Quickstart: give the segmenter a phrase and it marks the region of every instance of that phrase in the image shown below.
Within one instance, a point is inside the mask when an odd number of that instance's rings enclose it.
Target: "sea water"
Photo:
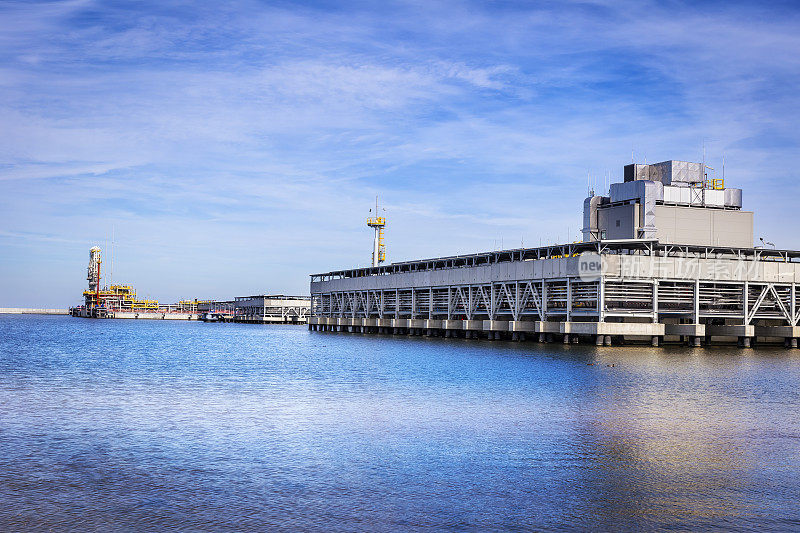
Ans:
[[[775,349],[607,347],[311,332],[303,326],[224,324],[146,320],[94,320],[65,317],[0,316],[0,531],[21,530],[358,531],[653,530],[800,530],[800,350]]]

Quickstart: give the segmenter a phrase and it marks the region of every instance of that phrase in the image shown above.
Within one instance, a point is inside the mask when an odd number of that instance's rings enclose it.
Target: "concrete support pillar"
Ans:
[[[798,340],[797,338],[793,338],[791,339],[790,340],[790,347],[793,348],[798,348]]]
[[[579,342],[580,340],[578,335],[573,335],[571,338],[571,343],[574,344],[579,344]]]
[[[563,344],[569,344],[570,342],[570,338],[569,334],[564,334],[563,337]]]
[[[751,346],[751,338],[749,337],[740,337],[739,340],[739,346],[742,348],[750,348]]]
[[[595,342],[596,346],[603,346],[604,342],[604,335],[598,335],[596,336],[596,340]]]
[[[607,346],[612,346],[612,339],[610,335],[605,335],[604,340],[604,345]]]
[[[512,341],[519,341],[519,333],[517,332],[512,332]]]
[[[651,346],[656,347],[658,347],[660,343],[660,340],[658,336],[653,336],[651,339]]]
[[[545,343],[546,341],[546,334],[544,333],[540,333],[538,338],[538,342],[541,343]]]

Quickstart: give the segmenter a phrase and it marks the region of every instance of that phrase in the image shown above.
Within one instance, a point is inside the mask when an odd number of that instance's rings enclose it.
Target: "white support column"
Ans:
[[[545,321],[547,320],[547,297],[548,299],[547,290],[547,285],[545,280],[543,279],[541,283],[542,287],[541,296],[541,313],[540,320]]]
[[[656,278],[653,281],[653,294],[652,298],[653,312],[653,323],[658,323],[658,294],[659,282]]]
[[[743,324],[748,325],[750,321],[749,318],[749,282],[745,281],[743,288]]]
[[[410,318],[412,319],[416,318],[416,292],[414,288],[412,286],[411,291],[411,307]]]
[[[569,322],[571,321],[572,308],[573,304],[572,299],[572,287],[571,278],[567,277],[566,283],[567,285],[567,298],[566,317],[566,321]]]
[[[429,320],[433,319],[433,310],[434,306],[433,297],[433,287],[429,288],[429,301],[428,318]]]
[[[490,299],[488,313],[489,311],[489,319],[493,321],[496,315],[496,308],[495,304],[496,300],[496,290],[495,285],[493,282],[490,287],[490,291],[489,293]]]
[[[597,298],[598,314],[598,322],[605,322],[605,290],[604,277],[601,275],[598,281],[598,294]]]
[[[447,290],[447,320],[452,320],[452,287],[448,287]]]
[[[700,284],[699,280],[695,280],[693,291],[693,324],[699,324],[700,302]]]

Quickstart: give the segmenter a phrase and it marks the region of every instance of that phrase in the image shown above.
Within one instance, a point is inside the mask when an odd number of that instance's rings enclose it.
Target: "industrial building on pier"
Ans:
[[[617,342],[681,342],[693,345],[733,342],[749,347],[753,341],[796,347],[800,336],[800,252],[753,246],[753,213],[742,209],[742,190],[726,188],[723,180],[708,178],[705,163],[670,161],[648,165],[631,164],[624,168],[624,181],[611,185],[608,196],[590,194],[584,203],[584,242],[419,260],[311,275],[312,315],[308,322],[311,330],[521,340],[528,338],[569,343],[584,341],[607,345]]]

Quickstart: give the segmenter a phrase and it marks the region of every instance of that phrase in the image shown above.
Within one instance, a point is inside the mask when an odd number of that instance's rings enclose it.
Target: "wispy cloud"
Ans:
[[[0,252],[0,305],[65,305],[74,301],[83,282],[84,257],[90,244],[105,242],[113,224],[119,244],[116,271],[148,293],[167,299],[191,296],[223,296],[259,290],[305,292],[308,273],[368,262],[371,239],[362,221],[377,193],[387,205],[390,258],[398,260],[507,246],[564,240],[578,231],[587,171],[602,181],[608,172],[617,177],[633,151],[639,160],[699,159],[704,140],[715,163],[725,154],[729,183],[744,185],[747,207],[757,210],[757,230],[784,246],[800,246],[797,236],[782,221],[800,191],[793,163],[797,156],[799,11],[790,4],[763,7],[755,3],[560,2],[555,4],[451,2],[348,3],[340,6],[244,1],[217,3],[121,3],[88,1],[4,3],[0,8]]]

